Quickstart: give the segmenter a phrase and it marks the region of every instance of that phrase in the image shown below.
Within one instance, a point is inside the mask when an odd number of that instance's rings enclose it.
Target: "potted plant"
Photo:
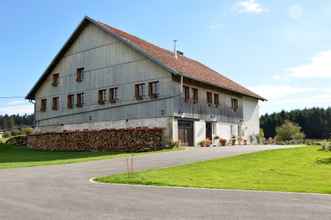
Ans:
[[[231,144],[234,145],[235,145],[237,140],[235,136],[232,136],[231,140]]]
[[[219,139],[219,141],[221,146],[225,146],[227,141],[226,139],[223,138]]]
[[[204,140],[199,143],[199,145],[202,147],[208,147],[212,144],[211,140],[207,139]]]

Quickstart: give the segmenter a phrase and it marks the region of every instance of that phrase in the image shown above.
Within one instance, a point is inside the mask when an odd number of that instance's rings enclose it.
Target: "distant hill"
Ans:
[[[260,116],[260,123],[261,127],[264,131],[266,137],[275,137],[275,131],[276,127],[280,126],[285,120],[289,120],[294,122],[301,126],[302,130],[305,134],[306,138],[315,139],[321,139],[330,138],[331,132],[331,107],[326,109],[320,108],[313,108],[300,110],[286,111],[282,111],[278,113],[267,114]]]
[[[33,126],[34,119],[34,115],[32,114],[27,114],[23,115],[0,115],[0,130],[6,130],[4,131],[16,129],[24,127],[29,127]]]

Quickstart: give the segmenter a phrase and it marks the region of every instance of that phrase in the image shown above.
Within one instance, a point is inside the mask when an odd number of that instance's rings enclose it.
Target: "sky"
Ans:
[[[77,26],[86,15],[114,26],[172,51],[174,39],[178,40],[178,49],[184,52],[186,56],[196,59],[268,99],[268,101],[261,103],[260,114],[310,107],[331,107],[331,1],[327,0],[312,1],[308,0],[183,0],[152,1],[144,0],[64,1],[60,0],[54,1],[41,0],[27,1],[2,0],[0,7],[1,31],[0,38],[0,73],[2,77],[0,85],[0,114],[33,113],[33,106],[23,99]],[[13,96],[18,98],[4,99]]]

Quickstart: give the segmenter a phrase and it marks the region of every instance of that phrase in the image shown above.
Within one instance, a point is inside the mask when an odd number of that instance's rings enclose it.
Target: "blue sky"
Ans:
[[[2,0],[0,8],[0,17],[2,22],[0,40],[0,62],[2,79],[0,89],[0,96],[25,96],[80,21],[86,15],[129,32],[165,48],[172,49],[174,39],[178,39],[178,46],[187,56],[197,59],[227,76],[266,97],[269,101],[261,104],[261,113],[316,106],[325,107],[331,104],[331,1],[291,0],[201,0],[134,1],[82,1],[38,1],[16,1]],[[33,108],[22,99],[0,99],[0,114],[32,112]]]

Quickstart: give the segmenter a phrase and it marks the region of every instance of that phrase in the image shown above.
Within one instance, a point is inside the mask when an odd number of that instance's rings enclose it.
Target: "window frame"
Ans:
[[[145,91],[144,92],[145,88],[145,83],[137,83],[139,84],[135,84],[135,96],[136,100],[143,100]]]
[[[76,94],[76,107],[81,108],[84,106],[84,93],[83,92],[81,93]]]
[[[84,67],[79,67],[81,68],[77,68],[76,71],[76,82],[82,82],[84,78]]]
[[[73,94],[69,94],[68,96],[67,94],[67,108],[69,109],[73,109],[74,105],[74,101],[75,103],[74,98],[75,96]]]
[[[219,94],[218,93],[214,93],[214,98],[213,102],[214,100],[214,104],[217,108],[218,107],[220,103],[219,102]]]
[[[234,112],[238,112],[239,106],[239,100],[236,98],[231,98],[231,108],[233,111]]]
[[[157,98],[159,97],[160,89],[160,85],[159,81],[153,81],[148,83],[149,91],[149,97],[152,98]]]
[[[184,101],[185,103],[189,103],[190,101],[190,88],[187,86],[183,86],[184,96]]]
[[[199,101],[199,92],[198,88],[192,88],[192,94],[193,104],[197,104]]]
[[[116,103],[118,100],[118,87],[111,87],[113,88],[109,88],[109,102],[112,103]]]
[[[45,98],[43,99],[41,99],[40,102],[40,112],[46,112],[47,110],[47,99]]]
[[[59,97],[57,96],[58,97],[53,97],[52,100],[52,110],[54,111],[58,111],[59,109],[59,103],[60,105],[59,101]]]
[[[99,90],[98,91],[98,104],[100,105],[104,105],[106,103],[107,97],[107,90],[105,89],[101,89]]]
[[[213,96],[212,92],[208,91],[206,93],[206,99],[208,106],[211,106],[213,103]]]
[[[53,73],[52,76],[52,85],[53,87],[57,87],[59,85],[60,73]]]

